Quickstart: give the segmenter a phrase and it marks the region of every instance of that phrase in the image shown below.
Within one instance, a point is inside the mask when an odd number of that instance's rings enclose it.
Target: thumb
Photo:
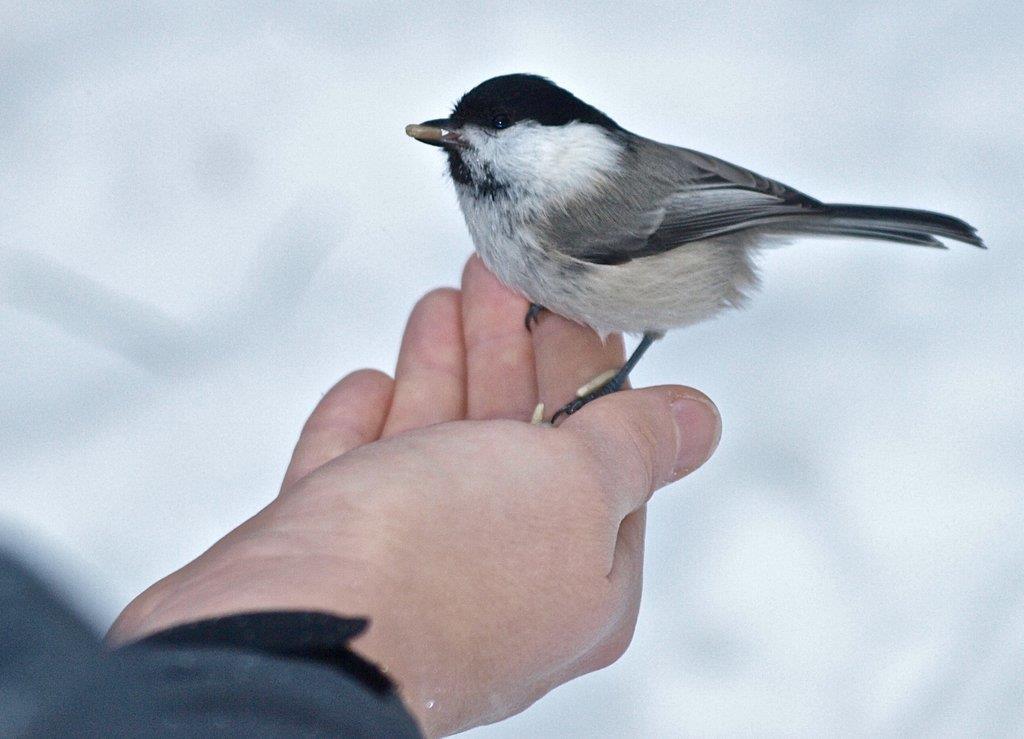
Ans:
[[[623,517],[645,504],[655,490],[688,474],[703,464],[715,450],[721,435],[721,419],[717,409],[710,399],[698,390],[680,386],[660,386],[618,392],[589,404],[560,424],[559,429],[575,436],[584,448],[587,458],[598,461],[600,478],[606,480],[618,499]]]

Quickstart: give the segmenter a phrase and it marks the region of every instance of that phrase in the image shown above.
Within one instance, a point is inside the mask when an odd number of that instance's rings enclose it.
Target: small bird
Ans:
[[[613,332],[642,334],[640,343],[622,367],[587,384],[551,420],[574,413],[590,401],[620,389],[645,351],[669,329],[697,323],[727,308],[741,306],[757,282],[751,255],[758,248],[805,235],[857,237],[944,248],[939,236],[985,248],[973,227],[952,216],[915,209],[824,203],[783,184],[707,154],[650,140],[626,130],[605,114],[540,75],[512,74],[488,79],[461,97],[448,117],[405,127],[409,137],[444,149],[459,203],[476,249],[485,264],[501,281],[530,300],[527,329],[544,308],[594,329],[602,338]]]

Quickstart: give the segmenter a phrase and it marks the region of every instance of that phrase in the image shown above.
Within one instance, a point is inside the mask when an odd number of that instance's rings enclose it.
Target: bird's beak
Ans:
[[[407,135],[421,142],[435,146],[445,147],[449,146],[460,147],[466,145],[459,132],[457,124],[449,119],[436,119],[417,124],[411,124],[404,127]]]

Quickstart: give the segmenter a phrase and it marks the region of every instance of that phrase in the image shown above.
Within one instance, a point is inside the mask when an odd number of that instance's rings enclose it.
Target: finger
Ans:
[[[465,359],[461,321],[461,301],[459,291],[452,289],[438,289],[429,293],[420,300],[412,311],[404,334],[397,364],[393,396],[381,437],[386,437],[419,427],[463,418],[465,411]]]
[[[506,418],[528,420],[537,402],[536,382],[531,341],[523,323],[529,303],[500,283],[484,266],[481,260],[475,256],[470,258],[463,273],[462,292],[462,312],[467,371],[467,416],[472,419]]]
[[[593,330],[554,314],[544,314],[532,330],[533,348],[539,398],[548,410],[547,418],[556,410],[575,398],[576,390],[603,372],[621,367],[625,360],[622,337],[618,335],[609,336],[604,343]]]
[[[336,384],[321,400],[307,421],[300,435],[282,485],[282,491],[324,464],[350,450],[379,438],[391,398],[393,380],[385,374],[375,370],[366,369],[351,373]]]
[[[617,393],[598,399],[567,419],[559,428],[574,436],[579,443],[582,457],[595,467],[593,473],[600,482],[617,517],[616,524],[647,501],[655,490],[686,475],[704,463],[713,453],[721,434],[720,417],[713,403],[699,391],[679,386],[663,386]]]

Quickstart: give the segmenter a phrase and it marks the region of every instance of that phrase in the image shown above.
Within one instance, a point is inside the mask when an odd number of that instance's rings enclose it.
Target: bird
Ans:
[[[531,303],[524,320],[528,330],[545,309],[593,329],[603,339],[613,332],[640,335],[640,342],[621,367],[596,377],[553,415],[551,422],[574,413],[593,400],[621,389],[644,353],[668,331],[706,320],[726,309],[742,306],[758,283],[752,258],[757,249],[806,236],[854,237],[945,249],[943,238],[985,248],[975,228],[956,217],[929,211],[897,207],[824,203],[789,186],[709,154],[655,141],[628,131],[604,113],[541,75],[517,73],[490,78],[461,96],[448,117],[405,126],[407,136],[443,149],[460,208],[477,253],[494,276]]]

